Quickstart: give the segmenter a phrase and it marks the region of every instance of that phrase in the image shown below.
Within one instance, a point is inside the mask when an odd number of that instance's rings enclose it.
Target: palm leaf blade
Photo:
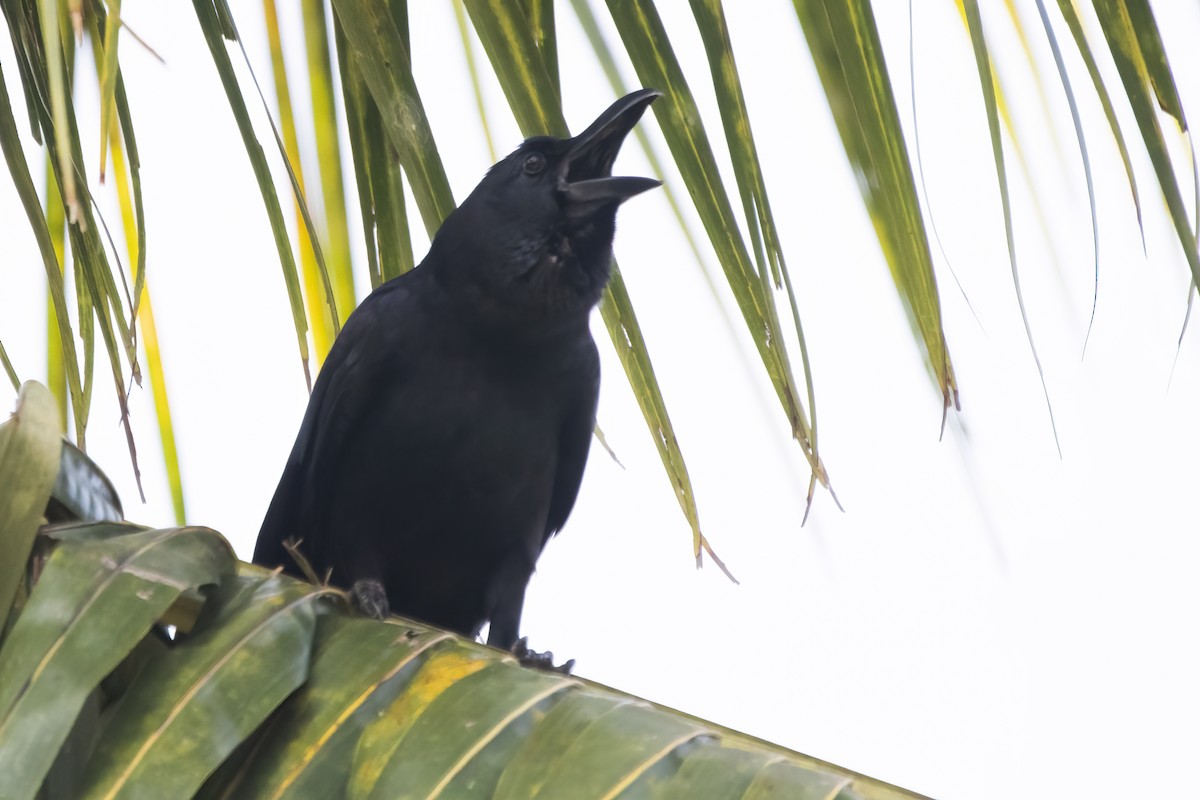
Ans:
[[[602,317],[659,454],[681,509],[690,526],[693,537],[693,554],[699,564],[702,549],[707,550],[721,569],[733,580],[732,576],[713,552],[701,531],[690,479],[633,306],[616,261],[600,307]],[[560,98],[545,61],[523,17],[514,6],[468,0],[466,5],[523,133],[527,136],[547,133],[560,136],[568,135]]]
[[[611,707],[580,730],[578,736],[560,746],[565,752],[552,762],[542,780],[542,796],[546,798],[563,797],[574,789],[589,797],[614,797],[634,785],[663,760],[677,761],[676,751],[706,733],[700,726],[688,720],[666,716],[641,703],[628,703]]]
[[[280,577],[250,577],[223,583],[227,592],[218,614],[204,623],[191,637],[148,666],[121,699],[89,764],[86,797],[111,797],[120,792],[143,797],[184,797],[193,795],[208,777],[306,678],[317,610],[315,600],[329,591]],[[210,732],[198,737],[196,731]]]
[[[1112,2],[1097,2],[1093,4],[1103,32],[1108,43],[1154,169],[1170,215],[1194,281],[1200,283],[1200,250],[1189,222],[1180,189],[1148,86],[1153,86],[1156,92],[1162,92],[1164,79],[1159,73],[1159,68],[1152,68],[1151,62],[1162,56],[1161,50],[1147,53],[1143,50],[1143,39],[1123,0]],[[1176,117],[1182,127],[1186,127],[1181,117]],[[1150,41],[1158,41],[1156,33]],[[1163,102],[1163,95],[1159,93],[1159,101]],[[1167,105],[1170,111],[1169,95]]]
[[[288,237],[282,211],[262,148],[254,133],[245,102],[238,86],[223,38],[227,34],[232,38],[234,34],[221,24],[222,14],[218,7],[214,7],[213,0],[193,0],[193,4],[242,138],[264,201],[281,264],[303,370],[308,386],[312,385],[307,337],[308,325],[296,264]]]
[[[0,144],[12,179],[31,227],[43,261],[51,303],[54,309],[54,321],[58,329],[58,341],[62,348],[64,372],[76,427],[77,441],[83,437],[86,426],[87,413],[74,334],[71,327],[65,292],[62,261],[56,252],[53,239],[41,207],[21,145],[7,89],[0,69]],[[18,58],[19,65],[25,63]]]
[[[373,798],[414,798],[435,797],[444,792],[446,797],[457,797],[467,789],[484,797],[499,778],[499,769],[490,769],[487,780],[480,780],[480,765],[489,759],[487,751],[495,745],[514,723],[542,701],[576,683],[574,679],[521,668],[511,663],[491,663],[455,681],[436,697],[413,723],[390,756],[371,792]],[[463,725],[453,720],[472,720],[472,725]],[[502,767],[508,759],[500,758],[498,766]]]
[[[332,0],[351,52],[351,59],[360,72],[380,113],[384,128],[390,137],[407,176],[427,231],[431,238],[456,205],[409,65],[408,50],[386,4],[357,0]]]
[[[520,668],[509,655],[406,620],[374,621],[349,617],[341,605],[320,601],[337,592],[246,565],[236,573],[228,543],[213,531],[197,528],[149,530],[125,522],[68,524],[45,530],[39,551],[52,553],[9,637],[0,644],[0,765],[5,771],[5,797],[31,797],[41,789],[48,798],[173,797],[179,796],[299,798],[336,796],[498,798],[579,796],[652,800],[671,796],[672,787],[696,798],[823,796],[909,798],[917,796],[569,676]],[[155,622],[182,618],[176,608],[200,607],[168,642]],[[34,427],[52,435],[56,410],[46,389],[43,415]],[[110,490],[102,480],[96,502],[62,502],[63,507],[104,508]],[[732,772],[703,785],[695,781],[716,763]],[[12,500],[13,486],[0,483],[0,507]],[[6,558],[13,542],[0,539]]]
[[[1097,98],[1100,102],[1122,162],[1131,193],[1143,246],[1145,251],[1145,235],[1140,198],[1127,145],[1120,128],[1109,92],[1100,74],[1099,69],[1074,6],[1073,0],[1058,0],[1058,7],[1071,33],[1080,56],[1083,60],[1092,82]]]
[[[135,648],[152,626],[186,590],[216,582],[233,569],[232,551],[219,535],[205,529],[176,529],[136,533],[56,548],[0,654],[0,767],[5,775],[6,791],[17,797],[30,796],[37,789],[90,692]]]
[[[964,0],[962,7],[973,48],[984,102],[987,115],[994,161],[997,175],[1006,236],[1007,247],[1014,288],[1031,354],[1041,382],[1056,446],[1061,457],[1061,447],[1041,360],[1038,354],[1023,297],[1017,263],[1012,214],[1007,173],[1000,130],[1000,107],[990,59],[987,51],[981,17],[977,0]]]
[[[870,5],[859,0],[825,0],[808,4],[798,0],[794,4],[849,159],[860,176],[860,186],[883,251],[910,318],[925,347],[945,408],[957,402],[957,388],[942,326],[941,311],[930,251],[901,127]]]
[[[315,136],[323,203],[324,241],[320,251],[325,254],[337,312],[337,319],[344,320],[356,306],[355,286],[351,269],[349,239],[337,120],[338,114],[335,106],[328,31],[325,16],[326,6],[323,0],[305,0],[302,4],[312,111],[312,126]]]
[[[0,545],[6,557],[0,560],[0,635],[22,577],[38,524],[51,493],[57,473],[61,440],[57,424],[58,412],[53,398],[43,385],[30,382],[22,386],[14,415],[0,426],[0,485],[6,489],[0,495]]]
[[[269,730],[284,733],[264,741],[235,784],[224,788],[226,795],[236,792],[255,797],[292,798],[336,796],[345,789],[346,777],[341,766],[351,760],[362,729],[408,685],[406,673],[419,667],[423,653],[447,638],[445,634],[325,614],[319,622],[311,670],[303,688],[285,705]]]

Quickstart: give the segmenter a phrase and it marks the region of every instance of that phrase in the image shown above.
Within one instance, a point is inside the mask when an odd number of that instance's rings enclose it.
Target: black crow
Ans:
[[[488,644],[508,650],[516,645],[526,586],[547,540],[565,523],[578,493],[594,427],[600,374],[589,318],[610,277],[616,211],[621,202],[660,184],[651,178],[611,176],[620,144],[659,92],[643,89],[618,100],[582,133],[570,139],[534,136],[494,167],[434,236],[428,255],[417,268],[380,286],[351,314],[322,367],[290,457],[262,526],[252,560],[297,572],[284,544],[294,540],[316,573],[349,590],[358,606],[375,617],[395,613],[474,637],[490,621]]]

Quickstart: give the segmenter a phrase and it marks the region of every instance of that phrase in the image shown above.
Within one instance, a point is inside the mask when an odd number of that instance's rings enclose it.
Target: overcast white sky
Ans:
[[[985,122],[968,41],[951,3],[916,2],[918,104],[928,192],[945,249],[981,319],[977,325],[938,256],[947,332],[964,408],[939,443],[941,408],[897,300],[789,2],[725,4],[768,186],[798,292],[816,377],[822,451],[846,514],[820,493],[807,526],[799,527],[808,471],[758,370],[745,335],[731,341],[712,297],[659,191],[633,200],[620,215],[616,248],[691,471],[706,534],[742,583],[733,587],[715,568],[693,569],[689,534],[598,317],[594,326],[606,364],[599,418],[626,469],[595,448],[572,520],[545,553],[529,592],[524,628],[534,646],[578,659],[578,674],[939,798],[1172,795],[1200,745],[1195,573],[1200,553],[1195,534],[1200,348],[1190,331],[1168,388],[1189,277],[1129,112],[1117,103],[1130,139],[1147,221],[1144,257],[1123,171],[1086,76],[1061,26],[1095,169],[1101,228],[1100,296],[1087,357],[1079,358],[1091,305],[1092,260],[1087,198],[1068,114],[1032,2],[1018,2],[1032,33],[1060,142],[1035,135],[1024,142],[1054,247],[1047,246],[1010,148],[1021,277],[1064,452],[1059,460],[1015,302]],[[246,558],[307,402],[281,275],[257,189],[194,16],[185,5],[125,0],[123,15],[168,61],[164,68],[126,39],[121,57],[137,127],[147,208],[148,268],[178,435],[190,522],[221,529]],[[465,197],[489,164],[449,2],[411,8],[418,82],[457,198]],[[12,188],[0,179],[0,335],[22,378],[44,379],[42,267]],[[156,525],[172,524],[147,391],[135,395],[133,409],[149,503],[139,505],[107,377],[100,367],[89,450],[117,482],[131,520]],[[614,98],[587,53],[568,6],[562,5],[559,36],[567,119],[581,128]],[[1199,8],[1158,2],[1157,10],[1187,110],[1200,103]],[[1027,133],[1041,130],[1043,112],[1000,4],[984,4],[1018,122]],[[662,3],[668,26],[720,150],[721,140],[702,50],[685,3]],[[902,117],[911,130],[906,3],[875,3]],[[265,89],[270,85],[258,2],[231,3]],[[497,87],[488,85],[497,146],[506,152],[521,140]],[[637,147],[628,147],[617,169],[633,175],[647,170]],[[21,102],[7,45],[0,53],[14,102]],[[94,120],[88,122],[85,152],[94,160]],[[650,116],[644,124],[667,151]]]

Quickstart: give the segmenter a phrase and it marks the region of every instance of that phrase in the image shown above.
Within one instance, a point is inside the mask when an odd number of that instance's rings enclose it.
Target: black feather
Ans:
[[[622,140],[658,92],[642,90],[618,101],[575,139],[533,138],[497,165],[441,227],[420,267],[379,287],[350,316],[321,370],[293,449],[260,531],[253,561],[298,572],[283,543],[293,539],[318,575],[330,574],[332,584],[351,589],[374,614],[389,610],[471,636],[490,620],[489,644],[511,649],[517,639],[526,585],[547,539],[564,526],[577,496],[593,432],[599,385],[599,360],[587,321],[609,278],[616,210],[621,202],[657,184],[654,180],[610,176]]]

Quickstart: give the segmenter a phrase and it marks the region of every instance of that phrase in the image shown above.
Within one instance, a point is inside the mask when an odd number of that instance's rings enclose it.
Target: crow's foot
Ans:
[[[380,581],[373,579],[363,579],[355,582],[352,586],[350,594],[353,605],[367,616],[376,619],[385,619],[389,613],[389,605],[385,589]]]
[[[527,637],[522,637],[513,647],[512,652],[522,666],[549,672],[556,672],[566,675],[570,675],[576,660],[570,659],[556,667],[553,660],[553,653],[549,651],[539,652],[531,650],[528,646]]]

